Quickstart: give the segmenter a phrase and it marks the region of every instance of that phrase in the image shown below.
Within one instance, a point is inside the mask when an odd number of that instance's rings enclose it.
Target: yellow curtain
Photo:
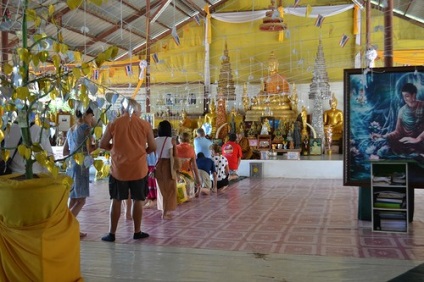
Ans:
[[[20,181],[11,179],[14,175],[0,177],[0,281],[82,281],[80,270],[80,249],[79,224],[68,208],[67,203],[69,195],[71,179],[62,175],[55,179],[45,175],[37,179],[25,180]]]

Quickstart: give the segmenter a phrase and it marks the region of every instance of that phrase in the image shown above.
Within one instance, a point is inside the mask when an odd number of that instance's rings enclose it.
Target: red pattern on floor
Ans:
[[[144,209],[143,214],[142,231],[149,233],[151,237],[141,240],[132,240],[133,232],[132,221],[126,220],[124,211],[121,216],[116,237],[116,243],[183,247],[220,250],[228,250],[268,254],[273,253],[370,258],[386,258],[416,260],[424,260],[424,231],[422,219],[424,211],[420,206],[424,197],[424,190],[415,190],[415,215],[408,234],[390,233],[372,233],[370,222],[357,220],[358,188],[342,186],[342,180],[310,180],[277,178],[269,179],[248,178],[231,185],[224,193],[204,196],[178,206],[172,220],[162,220],[160,211],[153,209]],[[101,236],[108,232],[110,200],[108,194],[108,183],[106,179],[91,184],[91,195],[78,217],[82,232],[88,232],[88,236],[81,240],[100,241]]]

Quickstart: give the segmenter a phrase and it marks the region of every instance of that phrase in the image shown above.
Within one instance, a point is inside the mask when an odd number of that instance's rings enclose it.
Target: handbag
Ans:
[[[11,164],[17,152],[17,148],[16,148],[11,158],[10,157],[7,161],[3,160],[0,160],[0,176],[5,175],[12,174]],[[17,145],[17,147],[21,144],[22,140],[22,137],[21,137]],[[4,146],[4,140],[2,140],[1,145],[3,148]]]
[[[162,155],[162,154],[164,147],[165,144],[168,137],[166,137],[163,143],[159,157],[157,160],[153,171],[149,173],[149,176],[153,178],[156,178],[156,168],[159,161]]]

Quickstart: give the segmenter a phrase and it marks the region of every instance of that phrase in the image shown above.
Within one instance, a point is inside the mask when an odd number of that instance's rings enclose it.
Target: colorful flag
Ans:
[[[200,26],[200,19],[199,14],[196,14],[194,17],[194,19],[198,26],[199,24]]]
[[[309,17],[311,13],[313,8],[312,7],[309,3],[306,8],[305,17]]]
[[[340,46],[343,47],[344,47],[349,39],[350,38],[346,35],[344,33],[339,43]]]
[[[152,56],[153,61],[156,63],[160,62],[159,61],[157,53],[154,53]]]
[[[93,78],[94,80],[98,80],[99,78],[99,69],[98,71],[97,69],[93,71]]]
[[[294,7],[297,7],[299,5],[300,1],[301,0],[295,0],[294,3]]]
[[[132,66],[130,65],[126,65],[125,68],[127,76],[132,76],[133,72],[132,74]]]
[[[317,27],[321,27],[323,22],[325,18],[320,14],[317,16],[317,18],[315,22],[315,26]]]
[[[180,44],[180,39],[177,32],[176,27],[175,25],[172,29],[172,36],[177,46],[181,45]]]

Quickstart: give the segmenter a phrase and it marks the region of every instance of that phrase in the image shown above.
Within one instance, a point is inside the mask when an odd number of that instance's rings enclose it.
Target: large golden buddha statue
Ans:
[[[332,135],[332,140],[336,141],[341,139],[343,132],[343,113],[342,111],[337,109],[337,100],[333,94],[331,99],[329,103],[331,108],[328,110],[324,112],[323,120],[324,124],[324,132],[328,133]]]
[[[273,116],[282,119],[294,120],[296,117],[296,113],[292,110],[290,98],[289,99],[290,92],[290,88],[286,78],[278,73],[278,68],[279,64],[274,52],[272,52],[268,61],[268,76],[264,78],[261,90],[256,97],[253,97],[251,101],[251,108],[247,113],[246,120],[251,121],[259,121],[261,116],[265,115],[268,116]]]
[[[182,119],[179,124],[179,126],[178,133],[180,134],[184,132],[191,132],[193,128],[192,124],[193,124],[192,120],[188,117],[187,113],[184,109],[181,113],[182,117]]]

